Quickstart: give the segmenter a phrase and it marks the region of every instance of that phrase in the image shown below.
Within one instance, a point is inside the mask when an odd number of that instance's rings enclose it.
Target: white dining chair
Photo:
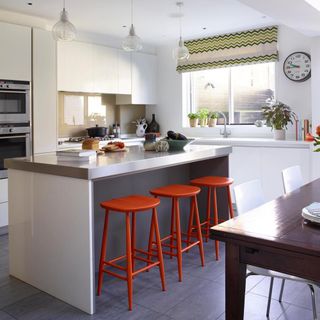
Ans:
[[[284,190],[285,194],[287,194],[299,188],[303,185],[303,178],[302,176],[301,167],[297,165],[282,170],[282,177]]]
[[[261,184],[259,180],[253,180],[248,182],[243,183],[234,187],[234,192],[237,210],[235,212],[239,215],[243,214],[265,203],[265,200]],[[270,277],[270,284],[267,307],[266,316],[269,317],[271,302],[274,280],[274,278],[282,279],[282,286],[280,292],[279,301],[281,303],[284,286],[284,280],[291,280],[307,284],[310,290],[311,294],[312,302],[313,316],[314,320],[317,320],[316,304],[315,299],[315,292],[314,287],[315,285],[319,286],[319,284],[305,279],[274,271],[254,266],[247,265],[247,273],[246,277],[254,275],[266,276]]]

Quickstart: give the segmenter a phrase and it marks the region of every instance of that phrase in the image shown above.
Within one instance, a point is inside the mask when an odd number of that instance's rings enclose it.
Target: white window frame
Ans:
[[[195,97],[194,86],[192,83],[192,79],[191,75],[192,71],[187,73],[183,73],[182,75],[183,91],[182,89],[183,97],[183,126],[188,126],[187,116],[189,112],[194,113],[196,112],[195,106],[195,102],[194,97]],[[229,71],[228,78],[228,96],[229,98],[228,103],[229,117],[229,121],[228,125],[237,126],[244,126],[242,125],[254,126],[254,124],[248,124],[234,123],[234,101],[233,96],[234,98],[233,92],[234,84],[233,86],[231,74],[234,67],[228,67]],[[273,65],[275,77],[275,87],[274,98],[276,98],[276,76],[277,72],[276,67],[276,63],[273,61]],[[270,63],[269,61],[265,63]]]

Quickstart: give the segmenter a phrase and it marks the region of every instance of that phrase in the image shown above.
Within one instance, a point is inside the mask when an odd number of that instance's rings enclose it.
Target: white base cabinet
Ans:
[[[0,179],[0,228],[8,225],[8,179]]]
[[[31,81],[31,28],[23,26],[0,22],[0,41],[1,45],[0,56],[0,79],[16,80]]]
[[[234,147],[229,159],[230,176],[234,179],[236,185],[255,179],[259,179],[261,182],[265,197],[267,201],[274,199],[284,194],[282,182],[282,176],[281,171],[286,168],[295,165],[300,165],[305,184],[311,180],[311,152],[309,148],[294,148],[246,147]]]

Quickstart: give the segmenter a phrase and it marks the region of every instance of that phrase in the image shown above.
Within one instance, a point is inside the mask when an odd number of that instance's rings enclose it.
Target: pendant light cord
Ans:
[[[63,0],[63,7],[65,10],[65,0]]]
[[[182,16],[181,9],[182,3],[180,3],[179,6],[179,27],[180,37],[179,37],[181,40],[182,36],[182,23],[181,19],[182,21]]]
[[[133,0],[131,0],[131,23],[133,26]]]

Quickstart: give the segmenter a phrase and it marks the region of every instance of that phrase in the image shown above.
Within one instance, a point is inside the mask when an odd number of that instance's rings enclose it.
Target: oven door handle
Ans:
[[[26,92],[26,90],[20,90],[22,91],[16,90],[1,90],[0,88],[0,93],[18,93],[25,94]]]
[[[22,138],[26,138],[27,134],[23,135],[16,135],[4,136],[0,136],[0,139],[7,139]]]

